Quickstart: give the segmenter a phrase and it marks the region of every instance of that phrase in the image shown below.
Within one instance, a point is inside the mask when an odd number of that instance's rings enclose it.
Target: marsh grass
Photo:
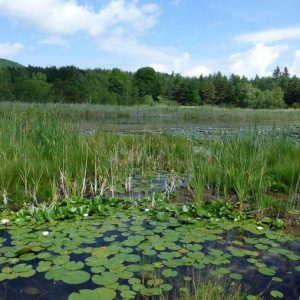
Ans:
[[[145,176],[153,175],[163,171],[172,173],[182,174],[186,167],[185,162],[189,161],[191,144],[187,140],[168,136],[144,135],[140,136],[111,134],[98,132],[89,136],[83,136],[55,113],[46,111],[28,111],[24,113],[8,113],[2,116],[0,123],[0,159],[1,163],[0,176],[0,190],[5,203],[8,199],[22,202],[27,200],[34,201],[55,200],[74,195],[79,195],[83,196],[101,194],[107,189],[113,192],[118,185],[125,184],[125,179],[134,175]]]
[[[246,293],[242,289],[241,284],[235,281],[230,282],[221,276],[208,276],[207,278],[189,281],[185,282],[179,290],[179,294],[177,298],[175,295],[172,299],[193,300],[222,300],[226,299],[235,300],[242,300],[246,299]],[[170,299],[166,296],[162,295],[160,298],[161,300]],[[178,285],[181,286],[180,282]]]
[[[263,109],[257,110],[251,109],[229,108],[225,108],[209,106],[197,106],[193,107],[171,106],[158,105],[154,106],[145,106],[141,105],[135,106],[121,106],[101,105],[79,104],[36,104],[24,103],[2,102],[0,105],[0,114],[8,112],[23,112],[27,110],[39,110],[43,109],[55,111],[67,119],[74,121],[89,121],[94,120],[98,121],[109,120],[123,120],[139,122],[154,120],[171,120],[172,122],[180,120],[197,121],[211,121],[241,122],[245,123],[250,122],[253,124],[260,122],[279,122],[289,124],[294,122],[299,123],[299,119],[300,109],[279,109],[275,110]]]
[[[300,148],[290,139],[287,133],[266,135],[262,135],[254,131],[246,133],[230,136],[225,139],[216,139],[195,149],[192,160],[193,164],[192,173],[191,188],[194,192],[196,201],[199,202],[203,201],[205,190],[218,197],[230,200],[234,196],[241,211],[250,206],[256,208],[262,218],[267,203],[271,204],[271,195],[269,197],[269,203],[266,199],[266,195],[280,192],[290,197],[284,202],[278,199],[275,208],[280,208],[279,212],[285,213],[289,208],[295,208],[299,203]]]
[[[134,176],[146,178],[162,173],[169,174],[165,192],[172,193],[176,188],[176,181],[183,176],[188,176],[188,183],[195,202],[199,204],[206,200],[207,194],[217,198],[233,201],[241,211],[252,209],[261,219],[268,210],[269,206],[275,207],[275,214],[285,214],[299,206],[300,166],[300,147],[289,138],[287,131],[281,134],[276,131],[267,135],[254,130],[207,141],[193,141],[177,136],[153,134],[127,135],[108,133],[98,131],[91,135],[83,135],[70,124],[69,120],[64,117],[63,113],[48,107],[37,110],[35,106],[3,113],[0,120],[0,193],[4,204],[30,202],[55,201],[72,196],[87,197],[104,194],[107,190],[113,197],[120,187],[127,191],[132,188],[131,181]],[[273,197],[279,193],[287,195],[287,199],[283,200]]]

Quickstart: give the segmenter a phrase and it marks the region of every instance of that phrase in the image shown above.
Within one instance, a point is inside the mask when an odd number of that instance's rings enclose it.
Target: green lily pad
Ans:
[[[90,276],[90,274],[84,271],[74,270],[76,271],[71,271],[66,269],[62,267],[57,267],[59,268],[54,268],[50,270],[45,274],[45,279],[50,280],[58,281],[60,280],[68,284],[80,284],[85,282],[89,280]]]
[[[108,272],[104,272],[100,274],[102,275],[95,275],[92,277],[92,281],[96,284],[106,286],[110,286],[108,285],[114,284],[118,281],[119,277],[116,274]]]
[[[32,267],[31,265],[21,264],[17,264],[19,265],[15,265],[12,269],[13,272],[18,273],[25,272],[33,268]]]
[[[244,277],[240,274],[236,273],[231,273],[230,276],[231,278],[236,280],[240,280]]]
[[[22,254],[19,258],[21,260],[26,261],[30,261],[36,258],[36,255],[33,253],[24,253],[26,254]]]
[[[18,276],[25,278],[31,277],[35,275],[36,271],[33,269],[29,269],[31,270],[26,270],[28,271],[18,273]]]
[[[165,277],[176,277],[178,274],[178,272],[174,270],[170,269],[165,269],[164,271],[163,269],[162,275]]]
[[[274,276],[276,273],[273,269],[265,267],[262,267],[258,269],[258,272],[266,276]]]
[[[283,296],[283,293],[277,290],[272,290],[270,293],[271,296],[275,298],[283,298],[284,294]]]
[[[122,291],[121,293],[121,297],[124,299],[131,299],[135,298],[136,294],[136,292],[131,290],[127,290],[129,291]]]
[[[66,283],[69,284],[81,284],[89,280],[90,278],[90,274],[84,271],[80,271],[76,270],[77,271],[70,271],[65,273],[65,276],[62,277],[61,280]]]
[[[164,282],[163,280],[158,278],[153,278],[155,279],[151,279],[147,281],[147,284],[151,286],[158,286],[164,283]]]
[[[271,279],[275,282],[279,282],[279,283],[283,282],[283,279],[278,277],[274,277]]]
[[[128,279],[132,278],[134,274],[132,272],[125,270],[121,272],[120,272],[118,276],[120,277],[118,278],[124,279]]]
[[[94,290],[90,290],[84,289],[85,290],[80,290],[79,293],[72,293],[70,296],[69,294],[68,300],[100,300],[98,299],[105,300],[111,300],[115,299],[116,295],[116,293],[113,289],[103,288],[98,288]]]
[[[140,284],[141,282],[142,281],[138,278],[131,278],[128,280],[129,284],[133,285],[136,284]]]

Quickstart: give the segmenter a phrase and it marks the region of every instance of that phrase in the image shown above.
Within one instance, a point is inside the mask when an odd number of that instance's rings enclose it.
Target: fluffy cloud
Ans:
[[[295,52],[293,64],[290,66],[290,70],[291,74],[293,74],[299,76],[300,76],[300,49]]]
[[[187,76],[198,77],[201,75],[205,75],[204,76],[211,74],[213,71],[208,67],[204,65],[199,65],[185,72]]]
[[[2,58],[6,58],[10,59],[17,55],[24,47],[22,44],[18,43],[0,43],[0,57]]]
[[[181,53],[172,48],[154,47],[145,44],[134,38],[126,37],[119,35],[106,36],[98,41],[99,50],[115,54],[123,58],[123,61],[130,62],[132,70],[147,65],[153,67],[156,71],[168,73],[174,72],[176,73],[180,73],[186,76],[199,76],[202,74],[207,74],[210,70],[209,68],[201,64],[197,64],[188,52]]]
[[[285,40],[291,40],[300,39],[300,27],[289,27],[287,28],[282,28],[265,30],[244,34],[240,35],[236,37],[235,36],[235,41],[239,42],[254,43],[272,43]]]
[[[276,46],[267,46],[261,43],[259,43],[249,50],[244,52],[237,53],[230,56],[229,61],[229,66],[230,72],[237,74],[242,75],[253,77],[254,75],[265,76],[270,74],[272,70],[268,69],[279,59],[281,53],[287,49],[285,46],[278,45]]]
[[[104,7],[97,12],[88,6],[79,4],[74,0],[13,0],[15,1],[0,0],[0,14],[5,15],[18,20],[39,30],[55,36],[61,35],[74,34],[80,32],[86,32],[93,36],[97,36],[103,34],[107,30],[117,25],[124,24],[137,31],[137,32],[145,30],[153,25],[159,12],[158,6],[154,4],[148,4],[140,5],[137,0],[130,1],[120,0],[112,0]]]
[[[159,7],[154,3],[143,4],[136,0],[110,0],[107,5],[97,11],[93,8],[89,6],[80,4],[75,0],[16,0],[12,1],[0,0],[0,15],[4,15],[16,20],[48,35],[48,36],[40,41],[41,44],[48,45],[57,45],[65,47],[69,46],[66,37],[70,35],[75,35],[79,33],[86,33],[97,43],[99,50],[116,55],[123,60],[128,62],[130,60],[131,69],[147,65],[151,65],[158,71],[171,73],[172,71],[191,76],[198,76],[201,74],[207,74],[209,69],[201,64],[195,64],[187,52],[180,53],[174,49],[155,47],[147,45],[140,40],[140,35],[155,24],[159,13]]]

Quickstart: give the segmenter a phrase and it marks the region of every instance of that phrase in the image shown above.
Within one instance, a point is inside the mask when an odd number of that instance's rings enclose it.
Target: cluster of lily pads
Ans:
[[[168,222],[170,218],[175,218],[183,224],[192,224],[200,220],[212,220],[222,222],[225,220],[230,220],[234,222],[241,222],[247,220],[251,223],[257,224],[257,230],[263,230],[267,228],[274,229],[279,229],[284,227],[284,222],[279,219],[273,219],[266,217],[258,221],[253,216],[251,212],[236,210],[232,203],[223,200],[219,200],[197,204],[192,203],[184,205],[180,205],[170,202],[168,197],[162,194],[141,199],[101,197],[100,196],[90,199],[86,199],[79,197],[71,197],[57,203],[53,203],[49,205],[44,204],[37,206],[32,205],[23,207],[22,209],[16,212],[9,210],[4,210],[1,214],[2,218],[0,226],[5,227],[11,223],[22,224],[27,223],[42,224],[46,222],[56,222],[76,218],[86,218],[89,216],[97,216],[104,217],[112,215],[116,211],[125,211],[133,207],[149,216],[163,222]]]
[[[114,203],[112,199],[93,199],[90,203],[105,206],[100,214],[91,214],[92,210],[85,210],[74,217],[56,222],[45,222],[33,215],[23,222],[19,214],[10,215],[10,221],[2,226],[3,236],[0,240],[0,281],[11,283],[18,278],[24,280],[42,275],[45,281],[56,283],[56,287],[60,286],[68,286],[68,300],[98,299],[101,294],[101,299],[130,299],[165,296],[171,298],[184,296],[189,285],[208,274],[215,276],[224,276],[230,281],[246,282],[252,276],[261,278],[270,288],[264,292],[274,298],[282,298],[284,294],[280,289],[281,281],[285,280],[281,275],[289,276],[288,272],[300,272],[300,255],[288,248],[289,243],[293,242],[294,238],[275,231],[268,230],[268,226],[263,225],[261,230],[256,222],[243,219],[234,223],[228,216],[231,212],[230,207],[225,208],[219,204],[210,208],[182,207],[177,210],[170,204],[163,212],[158,212],[158,208],[164,204],[156,198],[156,204],[148,211],[127,201]],[[282,270],[282,260],[292,267],[288,270]],[[198,209],[197,217],[192,220],[192,215]],[[52,298],[54,291],[49,289]],[[238,266],[242,262],[244,269]],[[119,208],[127,207],[126,211]],[[33,217],[36,221],[30,222]],[[56,220],[52,216],[51,221]],[[85,212],[89,215],[84,217]],[[145,202],[145,207],[149,205]]]

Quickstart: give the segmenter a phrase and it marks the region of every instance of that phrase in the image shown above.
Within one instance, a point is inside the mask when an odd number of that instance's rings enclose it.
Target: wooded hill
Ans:
[[[219,72],[208,76],[192,77],[185,77],[178,74],[168,74],[156,72],[152,67],[141,68],[135,72],[129,72],[116,69],[108,70],[102,69],[84,70],[71,66],[58,68],[54,67],[43,68],[39,67],[23,67],[16,63],[0,59],[0,101],[45,102],[76,103],[109,104],[131,105],[136,104],[147,104],[151,105],[156,103],[188,105],[218,105],[232,107],[271,108],[300,107],[300,78],[290,75],[287,68],[281,70],[278,66],[271,77],[256,77],[252,79],[235,75],[228,77]]]

